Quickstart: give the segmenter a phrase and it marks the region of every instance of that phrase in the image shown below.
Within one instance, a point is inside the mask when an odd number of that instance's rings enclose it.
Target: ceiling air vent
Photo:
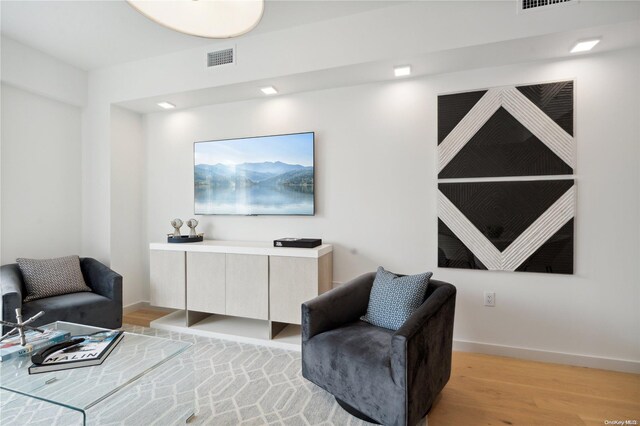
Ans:
[[[566,4],[575,4],[580,0],[518,0],[519,4],[519,9],[523,11],[538,9],[543,8],[547,8],[551,6],[556,6]]]
[[[225,49],[207,53],[207,67],[213,67],[235,63],[235,55],[234,48]]]

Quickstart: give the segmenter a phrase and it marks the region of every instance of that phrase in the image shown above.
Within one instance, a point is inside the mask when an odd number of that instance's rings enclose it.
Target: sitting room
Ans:
[[[289,425],[431,425],[639,425],[640,413],[640,1],[572,0],[358,0],[1,0],[0,5],[0,321],[0,425]]]

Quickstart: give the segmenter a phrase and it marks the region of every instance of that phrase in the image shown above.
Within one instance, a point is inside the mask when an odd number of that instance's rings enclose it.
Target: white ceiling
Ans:
[[[548,60],[556,61],[563,58],[577,58],[622,49],[640,46],[640,21],[635,20],[614,25],[603,26],[535,37],[517,39],[501,42],[444,51],[416,57],[406,58],[403,63],[411,64],[412,69],[411,78],[427,75],[434,75],[463,70]],[[171,94],[165,94],[143,99],[121,102],[119,106],[144,114],[164,111],[156,103],[163,101],[172,102],[179,110],[205,105],[239,101],[265,97],[258,89],[271,84],[279,90],[279,96],[295,93],[390,80],[397,80],[393,75],[394,60],[373,63],[364,63],[350,66],[243,83]],[[591,37],[596,33],[604,40],[590,52],[570,55],[569,51],[576,41]]]
[[[90,70],[206,45],[213,45],[218,41],[181,34],[163,27],[142,16],[123,0],[45,1],[1,0],[0,5],[1,22],[0,28],[3,35],[44,52],[82,69]],[[243,37],[292,27],[349,15],[398,4],[398,1],[326,1],[304,0],[289,1],[267,0],[263,19],[256,29]]]

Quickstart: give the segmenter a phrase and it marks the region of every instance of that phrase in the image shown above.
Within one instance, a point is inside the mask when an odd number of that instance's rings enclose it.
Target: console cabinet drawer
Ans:
[[[268,297],[269,280],[268,271],[268,256],[260,255],[226,254],[226,315],[267,320],[269,316]]]
[[[218,253],[187,252],[187,309],[201,312],[219,314],[225,314],[225,274],[226,254]]]
[[[185,252],[160,250],[150,250],[150,301],[151,305],[161,307],[177,309],[185,309]]]
[[[270,256],[269,279],[270,287],[269,292],[270,320],[284,323],[301,324],[301,304],[331,289],[332,273],[332,257],[330,253],[318,258],[311,258],[276,256]]]
[[[270,256],[270,320],[279,322],[301,324],[301,304],[306,301],[318,296],[318,259]]]

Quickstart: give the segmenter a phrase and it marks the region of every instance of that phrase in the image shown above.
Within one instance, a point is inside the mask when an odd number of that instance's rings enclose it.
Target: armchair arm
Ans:
[[[395,382],[406,389],[409,403],[412,413],[408,413],[410,418],[421,417],[450,378],[451,370],[452,342],[455,306],[456,288],[450,284],[433,280],[428,285],[436,287],[417,311],[397,330],[392,339],[391,360],[392,374]]]
[[[82,258],[80,261],[83,275],[87,285],[96,293],[113,300],[122,303],[122,276],[117,273],[93,258]]]
[[[2,320],[15,322],[15,308],[22,308],[23,295],[22,294],[22,275],[17,264],[8,264],[0,267],[0,291],[2,299],[2,303],[0,305],[0,316]],[[1,330],[7,331],[3,326]]]
[[[357,319],[366,313],[370,293],[376,273],[367,273],[302,304],[302,341],[306,341],[316,335]]]

